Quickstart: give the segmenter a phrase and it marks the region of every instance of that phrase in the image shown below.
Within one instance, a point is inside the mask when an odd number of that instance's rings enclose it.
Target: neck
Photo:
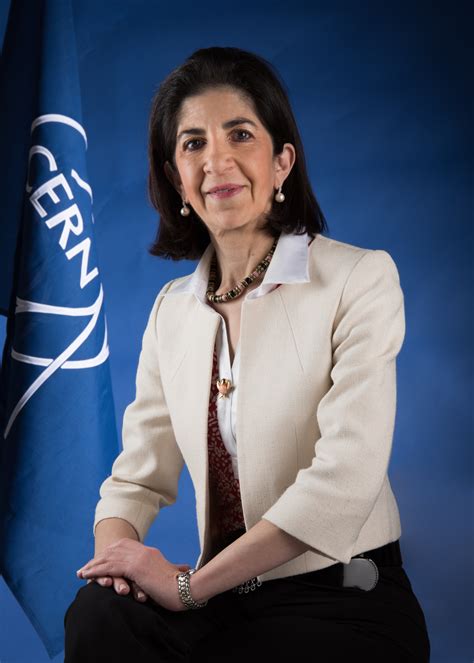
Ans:
[[[216,252],[217,262],[217,269],[216,294],[222,294],[235,287],[237,283],[247,277],[267,255],[273,244],[275,238],[262,234],[253,234],[245,238],[211,238]],[[264,273],[254,280],[259,283],[264,277]]]

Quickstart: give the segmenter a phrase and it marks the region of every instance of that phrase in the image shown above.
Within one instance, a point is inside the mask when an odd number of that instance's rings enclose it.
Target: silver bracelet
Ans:
[[[178,592],[181,599],[185,606],[191,609],[195,609],[205,607],[209,601],[200,602],[202,603],[197,602],[192,598],[190,590],[190,576],[197,571],[194,568],[187,571],[179,573],[177,577],[178,583]]]

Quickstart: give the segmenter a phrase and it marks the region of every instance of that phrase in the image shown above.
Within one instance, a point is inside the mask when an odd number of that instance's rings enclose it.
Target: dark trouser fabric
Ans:
[[[404,568],[379,566],[379,582],[373,590],[367,591],[354,587],[333,586],[331,582],[337,569],[333,567],[292,577],[267,581],[253,591],[241,594],[229,590],[213,597],[204,608],[175,612],[164,608],[148,598],[145,603],[139,603],[130,595],[118,595],[113,588],[91,583],[80,588],[65,615],[65,663],[91,663],[113,661],[117,663],[215,663],[251,663],[255,661],[313,661],[319,663],[345,663],[352,661],[395,663],[429,663],[430,644],[424,615]]]

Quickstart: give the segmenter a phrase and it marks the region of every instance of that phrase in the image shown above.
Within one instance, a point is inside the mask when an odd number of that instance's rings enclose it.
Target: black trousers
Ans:
[[[210,599],[204,608],[179,612],[170,611],[148,598],[144,604],[136,601],[131,594],[119,596],[112,587],[103,587],[95,583],[82,586],[65,614],[65,663],[101,663],[109,661],[116,663],[237,663],[260,661],[265,657],[272,661],[313,661],[319,663],[346,663],[350,660],[379,663],[428,663],[430,658],[430,644],[424,615],[403,566],[379,566],[379,579],[375,588],[369,591],[354,587],[338,586],[334,579],[340,576],[341,564],[336,564],[326,569],[280,579],[268,580],[254,590],[241,594],[228,590]]]

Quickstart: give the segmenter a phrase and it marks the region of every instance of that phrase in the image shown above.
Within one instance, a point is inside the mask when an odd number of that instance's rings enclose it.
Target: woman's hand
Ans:
[[[177,576],[181,571],[192,568],[188,565],[176,565],[169,562],[158,549],[146,546],[139,542],[125,537],[108,546],[79,570],[77,572],[78,577],[94,580],[107,577],[113,577],[120,585],[123,578],[129,579],[133,586],[139,588],[156,602],[169,610],[178,611],[189,609],[182,603],[178,593]]]

